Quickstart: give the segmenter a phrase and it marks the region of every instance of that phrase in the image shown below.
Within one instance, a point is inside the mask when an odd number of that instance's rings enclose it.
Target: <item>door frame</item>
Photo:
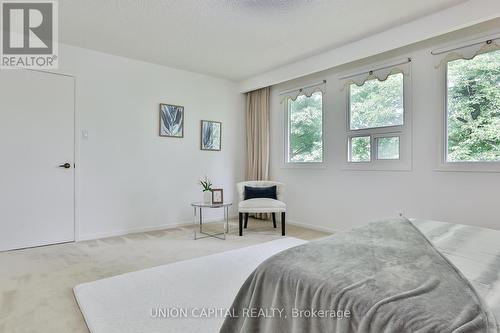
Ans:
[[[57,71],[35,69],[22,68],[13,70],[23,70],[43,73],[68,77],[73,78],[73,108],[74,118],[73,129],[74,133],[73,138],[73,162],[74,160],[73,168],[74,172],[73,181],[73,206],[74,204],[73,219],[74,238],[73,242],[76,242],[80,240],[80,190],[80,146],[81,142],[79,133],[81,133],[81,128],[78,109],[76,101],[77,99],[76,92],[77,94],[77,79],[76,75]]]

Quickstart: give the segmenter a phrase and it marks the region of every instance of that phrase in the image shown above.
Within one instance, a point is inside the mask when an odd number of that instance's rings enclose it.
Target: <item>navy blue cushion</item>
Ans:
[[[261,187],[255,187],[245,186],[244,189],[244,200],[259,198],[264,198],[277,199],[277,186]]]

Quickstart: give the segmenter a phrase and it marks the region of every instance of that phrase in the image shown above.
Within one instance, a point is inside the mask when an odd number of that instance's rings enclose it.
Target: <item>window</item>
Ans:
[[[403,125],[404,104],[403,97],[403,73],[391,75],[383,82],[376,79],[366,81],[361,87],[354,83],[350,85],[350,129],[353,130]]]
[[[392,137],[383,137],[377,138],[377,158],[381,160],[395,160],[399,159],[400,149],[399,137],[394,136]]]
[[[500,162],[500,50],[480,54],[469,60],[463,59],[454,60],[447,63],[446,74],[446,88],[447,92],[446,103],[446,162]]]
[[[358,137],[352,137],[350,140],[350,158],[349,158],[351,162],[369,162],[371,159],[371,146],[370,148],[371,143],[370,136],[362,136]]]
[[[348,80],[347,107],[347,161],[346,168],[351,169],[385,170],[406,170],[411,167],[410,154],[411,145],[410,140],[410,124],[408,96],[410,91],[409,86],[409,65],[405,64],[406,70],[384,67],[389,69],[383,73],[376,73],[372,71],[367,75],[360,75],[360,80]]]
[[[323,92],[317,91],[308,96],[304,94],[298,95],[295,99],[287,98],[286,127],[287,135],[286,140],[286,155],[285,160],[288,164],[323,163]]]

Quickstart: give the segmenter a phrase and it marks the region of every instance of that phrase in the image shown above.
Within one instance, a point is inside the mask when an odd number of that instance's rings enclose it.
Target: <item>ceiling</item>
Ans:
[[[60,42],[72,45],[168,66],[239,81],[284,65],[357,40],[466,1],[463,0],[255,0],[59,0]]]

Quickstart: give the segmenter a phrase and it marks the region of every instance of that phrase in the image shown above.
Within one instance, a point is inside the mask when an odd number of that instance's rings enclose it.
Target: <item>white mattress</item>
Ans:
[[[74,288],[74,293],[88,327],[92,333],[123,333],[218,332],[224,316],[207,318],[154,318],[150,312],[158,308],[176,308],[191,309],[198,308],[194,316],[201,316],[201,308],[212,309],[226,309],[230,307],[236,294],[245,280],[260,263],[269,257],[285,249],[306,243],[306,241],[288,237],[277,240],[226,252],[138,271],[79,285]]]
[[[477,227],[442,222],[413,219],[411,220],[427,237],[435,246],[442,253],[467,277],[478,292],[483,298],[498,320],[500,320],[500,231]]]

